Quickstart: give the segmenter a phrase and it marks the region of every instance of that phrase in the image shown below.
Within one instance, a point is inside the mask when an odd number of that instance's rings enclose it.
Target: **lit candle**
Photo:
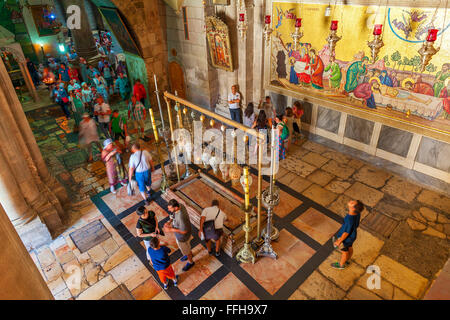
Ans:
[[[427,38],[426,40],[430,42],[432,42],[436,41],[437,37],[438,29],[429,29]]]
[[[239,14],[239,21],[244,22],[245,18],[245,14],[244,13],[240,13],[242,14]]]
[[[271,16],[270,15],[266,15],[265,18],[265,24],[270,24],[271,22]]]
[[[244,183],[245,201],[245,209],[248,209],[249,207],[249,170],[247,166],[245,167],[244,168]]]
[[[159,139],[159,138],[156,125],[154,116],[152,108],[149,108],[150,118],[151,116],[151,121],[152,125],[155,138],[155,142],[158,143]]]
[[[155,73],[154,75],[154,79],[156,91],[158,91],[157,79]]]
[[[337,20],[333,20],[332,22],[331,20],[331,25],[330,30],[337,30],[338,26],[338,22]]]
[[[210,126],[213,127],[214,127],[215,122],[214,119],[211,119],[210,122]]]
[[[377,24],[374,26],[373,35],[381,35],[382,31],[382,24]]]
[[[301,18],[297,18],[295,24],[296,29],[297,27],[301,27],[301,21],[302,19]]]

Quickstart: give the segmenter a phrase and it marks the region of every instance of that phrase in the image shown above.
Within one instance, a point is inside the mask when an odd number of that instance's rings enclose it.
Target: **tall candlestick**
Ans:
[[[151,116],[151,121],[155,138],[155,142],[158,143],[159,141],[158,131],[157,129],[155,120],[152,108],[149,108],[150,118]]]
[[[162,131],[165,132],[165,126],[162,109],[160,100],[158,88],[156,74],[154,74],[155,89],[156,89],[155,91],[160,114],[162,125]]]
[[[245,201],[245,209],[248,210],[249,206],[249,171],[247,166],[245,167],[244,168],[244,183]]]

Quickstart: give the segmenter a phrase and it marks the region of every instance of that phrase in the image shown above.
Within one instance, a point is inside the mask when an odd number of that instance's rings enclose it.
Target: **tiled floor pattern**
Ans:
[[[450,227],[450,197],[424,188],[401,177],[352,157],[311,141],[302,142],[301,146],[292,145],[285,160],[281,162],[277,177],[282,199],[274,220],[281,231],[280,243],[287,241],[292,248],[301,248],[302,257],[290,256],[291,252],[281,255],[284,246],[278,248],[281,261],[270,261],[266,258],[260,260],[272,270],[283,267],[278,273],[273,272],[274,281],[256,270],[262,263],[258,262],[253,266],[241,266],[227,256],[216,258],[203,257],[199,252],[201,274],[191,269],[192,278],[203,279],[200,285],[186,283],[178,289],[165,293],[154,279],[155,274],[146,263],[142,244],[133,236],[135,219],[133,212],[140,201],[139,197],[129,198],[122,189],[115,195],[103,191],[107,183],[103,164],[98,161],[87,165],[84,151],[78,149],[76,134],[72,132],[72,123],[64,121],[57,106],[27,112],[27,117],[51,172],[71,191],[71,195],[94,196],[95,206],[88,198],[77,205],[77,220],[59,237],[49,244],[34,250],[30,253],[56,299],[100,299],[123,284],[135,299],[211,299],[221,294],[223,299],[230,298],[350,299],[417,299],[422,297],[448,259]],[[346,214],[345,204],[353,197],[362,200],[368,209],[363,212],[358,239],[355,245],[355,255],[348,269],[339,271],[329,268],[329,263],[339,256],[330,250],[331,244],[327,238],[334,231],[335,223]],[[112,236],[84,253],[78,251],[68,234],[95,220],[101,220]],[[386,269],[382,274],[381,290],[368,290],[366,284],[367,279],[366,268],[372,264],[377,264]],[[164,202],[158,201],[151,206],[161,221],[166,217]],[[199,239],[194,235],[193,246],[199,250]],[[176,249],[173,239],[167,237],[171,248]],[[174,262],[181,255],[175,251],[172,255]],[[144,144],[153,154],[155,148]],[[126,296],[117,291],[113,296]],[[155,178],[154,190],[159,187]],[[257,192],[252,188],[252,197]]]
[[[187,272],[182,272],[183,262],[177,259],[182,255],[177,249],[173,235],[163,237],[163,241],[167,242],[172,250],[171,258],[175,272],[180,275],[180,283],[178,288],[170,288],[166,294],[173,299],[211,299],[220,291],[223,299],[244,299],[248,298],[267,299],[286,299],[291,295],[313,270],[319,266],[332,250],[329,240],[337,231],[342,218],[283,185],[281,192],[283,200],[279,208],[280,214],[276,221],[280,226],[280,239],[272,244],[280,257],[276,260],[265,258],[259,259],[254,265],[240,264],[234,259],[224,255],[218,258],[208,255],[207,251],[197,236],[197,229],[193,233],[192,245],[196,266]],[[137,219],[135,211],[139,200],[130,198],[117,205],[115,199],[127,198],[122,187],[116,195],[112,195],[106,191],[96,196],[92,200],[105,217],[146,267],[148,271],[155,276],[156,272],[146,263],[144,246],[135,236],[135,226]],[[150,206],[156,213],[161,225],[167,220],[166,203],[162,198],[158,197]],[[328,238],[321,243],[307,233],[310,228],[320,228],[325,227],[328,233],[322,235],[322,241],[328,234]],[[306,212],[309,216],[304,226],[292,227],[291,222],[300,217]],[[238,285],[235,290],[224,290],[228,287],[233,287],[234,284]],[[283,204],[291,200],[288,206]],[[286,228],[282,226],[291,226]]]

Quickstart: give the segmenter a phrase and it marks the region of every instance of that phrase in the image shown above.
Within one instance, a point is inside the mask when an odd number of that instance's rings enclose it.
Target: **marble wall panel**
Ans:
[[[286,107],[288,107],[288,100],[286,96],[272,92],[270,92],[270,96],[273,104],[275,108],[277,111],[278,112],[284,111]]]
[[[357,141],[369,145],[372,135],[374,126],[374,122],[360,118],[354,116],[348,115],[346,123],[345,132],[344,136]]]
[[[338,133],[341,114],[340,112],[335,110],[329,109],[319,106],[318,110],[317,123],[317,127],[328,131],[336,134]]]
[[[417,153],[416,160],[418,162],[432,167],[438,169],[448,172],[450,172],[450,144],[432,139],[427,137],[422,137],[422,139]]]
[[[391,153],[398,155],[402,157],[406,157],[408,153],[413,135],[412,133],[391,127],[383,125],[381,128],[380,134],[378,142],[377,147],[378,148]]]

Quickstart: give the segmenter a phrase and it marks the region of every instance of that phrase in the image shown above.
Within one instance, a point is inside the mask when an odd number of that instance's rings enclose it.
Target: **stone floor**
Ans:
[[[433,283],[433,298],[448,298],[448,291],[440,289],[449,287],[448,267],[441,271],[449,258],[450,246],[450,198],[422,187],[390,172],[311,141],[304,141],[300,146],[292,145],[288,153],[288,158],[280,163],[277,183],[286,195],[285,201],[276,210],[275,224],[280,230],[280,238],[273,246],[279,255],[279,259],[262,258],[253,265],[238,264],[236,260],[224,255],[218,258],[209,256],[195,233],[191,243],[195,256],[196,266],[185,273],[181,272],[180,254],[171,236],[166,239],[172,248],[171,259],[181,278],[179,287],[163,291],[155,272],[146,261],[144,247],[134,233],[136,218],[134,211],[140,203],[139,197],[128,197],[122,187],[115,196],[107,190],[103,164],[98,161],[87,165],[84,153],[76,145],[76,134],[72,132],[70,125],[60,119],[59,106],[29,111],[27,115],[47,163],[54,174],[74,195],[76,212],[67,230],[51,243],[29,252],[56,299],[111,299],[115,297],[141,299],[385,299],[423,299]],[[331,247],[331,238],[338,229],[346,210],[345,204],[351,199],[360,199],[366,206],[354,248],[355,254],[346,270],[331,269],[330,264],[338,259],[339,253]],[[108,232],[108,238],[82,253],[74,243],[70,234],[99,219]],[[167,219],[166,204],[158,192],[151,206],[162,223]],[[381,277],[381,288],[370,289],[368,284],[372,278],[369,266],[378,266]],[[153,179],[155,191],[159,188],[158,171]],[[146,147],[154,153],[154,148],[147,143]]]

